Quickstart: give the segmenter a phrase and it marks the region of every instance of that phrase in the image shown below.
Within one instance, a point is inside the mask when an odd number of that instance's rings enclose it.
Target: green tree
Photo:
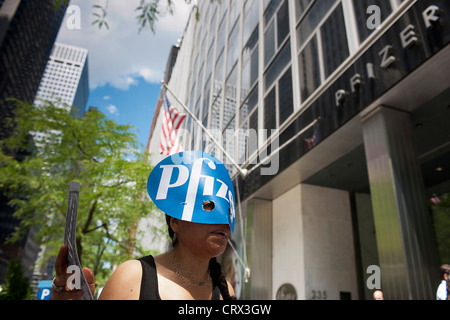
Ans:
[[[27,228],[37,229],[35,241],[50,248],[46,253],[44,261],[56,254],[63,241],[70,181],[80,182],[80,190],[76,236],[78,253],[83,266],[94,269],[97,281],[100,285],[109,277],[111,272],[103,263],[117,264],[136,255],[148,254],[136,242],[137,223],[140,218],[151,214],[153,206],[146,192],[146,182],[152,168],[146,159],[147,155],[139,152],[135,133],[130,125],[120,125],[108,119],[96,109],[88,111],[83,118],[73,118],[69,113],[70,106],[46,101],[43,107],[35,107],[30,104],[15,100],[17,106],[13,120],[15,129],[11,137],[0,142],[0,184],[0,188],[10,200],[10,204],[15,210],[14,215],[22,222],[8,241],[13,242],[20,240]],[[19,154],[21,150],[28,150],[28,154],[20,160],[10,155]],[[36,145],[30,147],[30,134]],[[147,230],[157,235],[159,230]]]
[[[0,300],[30,300],[32,291],[27,278],[24,277],[23,273],[23,269],[20,261],[15,260],[11,260],[8,266],[5,278],[5,282],[2,289],[0,293]]]
[[[450,259],[450,193],[440,195],[441,203],[437,204],[431,206],[432,210],[432,216],[434,225],[434,229],[436,238],[437,248],[440,261],[440,264],[447,264]]]

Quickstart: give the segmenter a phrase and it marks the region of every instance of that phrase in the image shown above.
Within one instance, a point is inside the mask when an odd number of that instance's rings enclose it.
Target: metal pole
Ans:
[[[179,104],[191,117],[197,124],[205,133],[211,140],[224,154],[231,162],[234,166],[239,172],[244,180],[248,173],[248,170],[242,168],[238,165],[234,159],[222,146],[213,136],[206,127],[204,127],[201,121],[197,119],[195,115],[182,103],[170,89],[164,81],[162,81],[162,83],[166,89]]]

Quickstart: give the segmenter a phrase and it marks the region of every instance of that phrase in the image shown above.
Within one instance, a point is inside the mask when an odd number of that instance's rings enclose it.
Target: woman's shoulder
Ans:
[[[101,294],[100,299],[129,300],[135,300],[139,299],[141,281],[142,277],[142,269],[140,261],[136,260],[128,260],[119,265],[110,278],[103,289]]]

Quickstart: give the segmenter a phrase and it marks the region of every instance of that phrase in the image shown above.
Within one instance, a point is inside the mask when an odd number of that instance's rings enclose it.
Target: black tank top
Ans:
[[[138,259],[141,263],[142,267],[142,277],[140,291],[140,295],[139,300],[161,300],[159,293],[156,266],[153,256],[150,255],[145,257]],[[218,286],[213,283],[213,289],[212,300],[220,300],[220,290]]]

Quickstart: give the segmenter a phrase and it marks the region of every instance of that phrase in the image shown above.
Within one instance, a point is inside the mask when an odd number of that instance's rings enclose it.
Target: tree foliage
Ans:
[[[175,5],[173,0],[140,0],[140,4],[135,10],[137,13],[136,19],[139,27],[138,33],[147,28],[151,30],[154,34],[155,30],[154,27],[159,18],[167,14],[173,14],[174,7]],[[93,6],[94,10],[93,14],[94,18],[93,25],[98,25],[100,30],[104,25],[109,30],[109,25],[107,19],[109,0],[106,0],[103,6],[97,4]],[[195,11],[195,15],[197,19],[200,17],[198,6],[194,4],[193,9]],[[191,4],[193,0],[185,0],[185,3]],[[210,0],[211,2],[216,1],[221,1],[219,0]]]
[[[5,277],[5,282],[2,289],[0,293],[0,300],[31,300],[31,295],[32,291],[27,278],[25,278],[22,266],[20,262],[16,260],[10,260]]]
[[[440,258],[440,264],[444,264],[450,261],[450,193],[447,193],[440,196],[441,201],[437,204],[431,205],[432,211],[432,215],[434,226],[434,231],[436,238],[439,260]]]
[[[147,155],[139,154],[137,141],[130,125],[121,125],[109,120],[98,110],[90,110],[81,118],[73,118],[69,112],[70,106],[46,101],[42,107],[35,107],[27,103],[16,101],[17,107],[15,113],[15,130],[10,138],[0,141],[0,188],[10,200],[10,204],[15,210],[14,215],[22,222],[10,239],[11,242],[18,241],[29,228],[35,228],[37,242],[51,248],[46,257],[55,256],[63,240],[70,182],[75,181],[80,183],[77,229],[77,247],[82,265],[93,269],[97,280],[101,281],[110,276],[110,270],[104,267],[104,263],[116,264],[135,255],[147,254],[136,242],[136,227],[139,219],[150,214],[153,206],[146,192],[146,183],[151,167],[146,160]],[[34,137],[35,145],[30,145],[30,134]],[[23,150],[27,151],[24,157],[12,156],[19,154],[24,154]],[[147,230],[156,234],[159,230]]]

